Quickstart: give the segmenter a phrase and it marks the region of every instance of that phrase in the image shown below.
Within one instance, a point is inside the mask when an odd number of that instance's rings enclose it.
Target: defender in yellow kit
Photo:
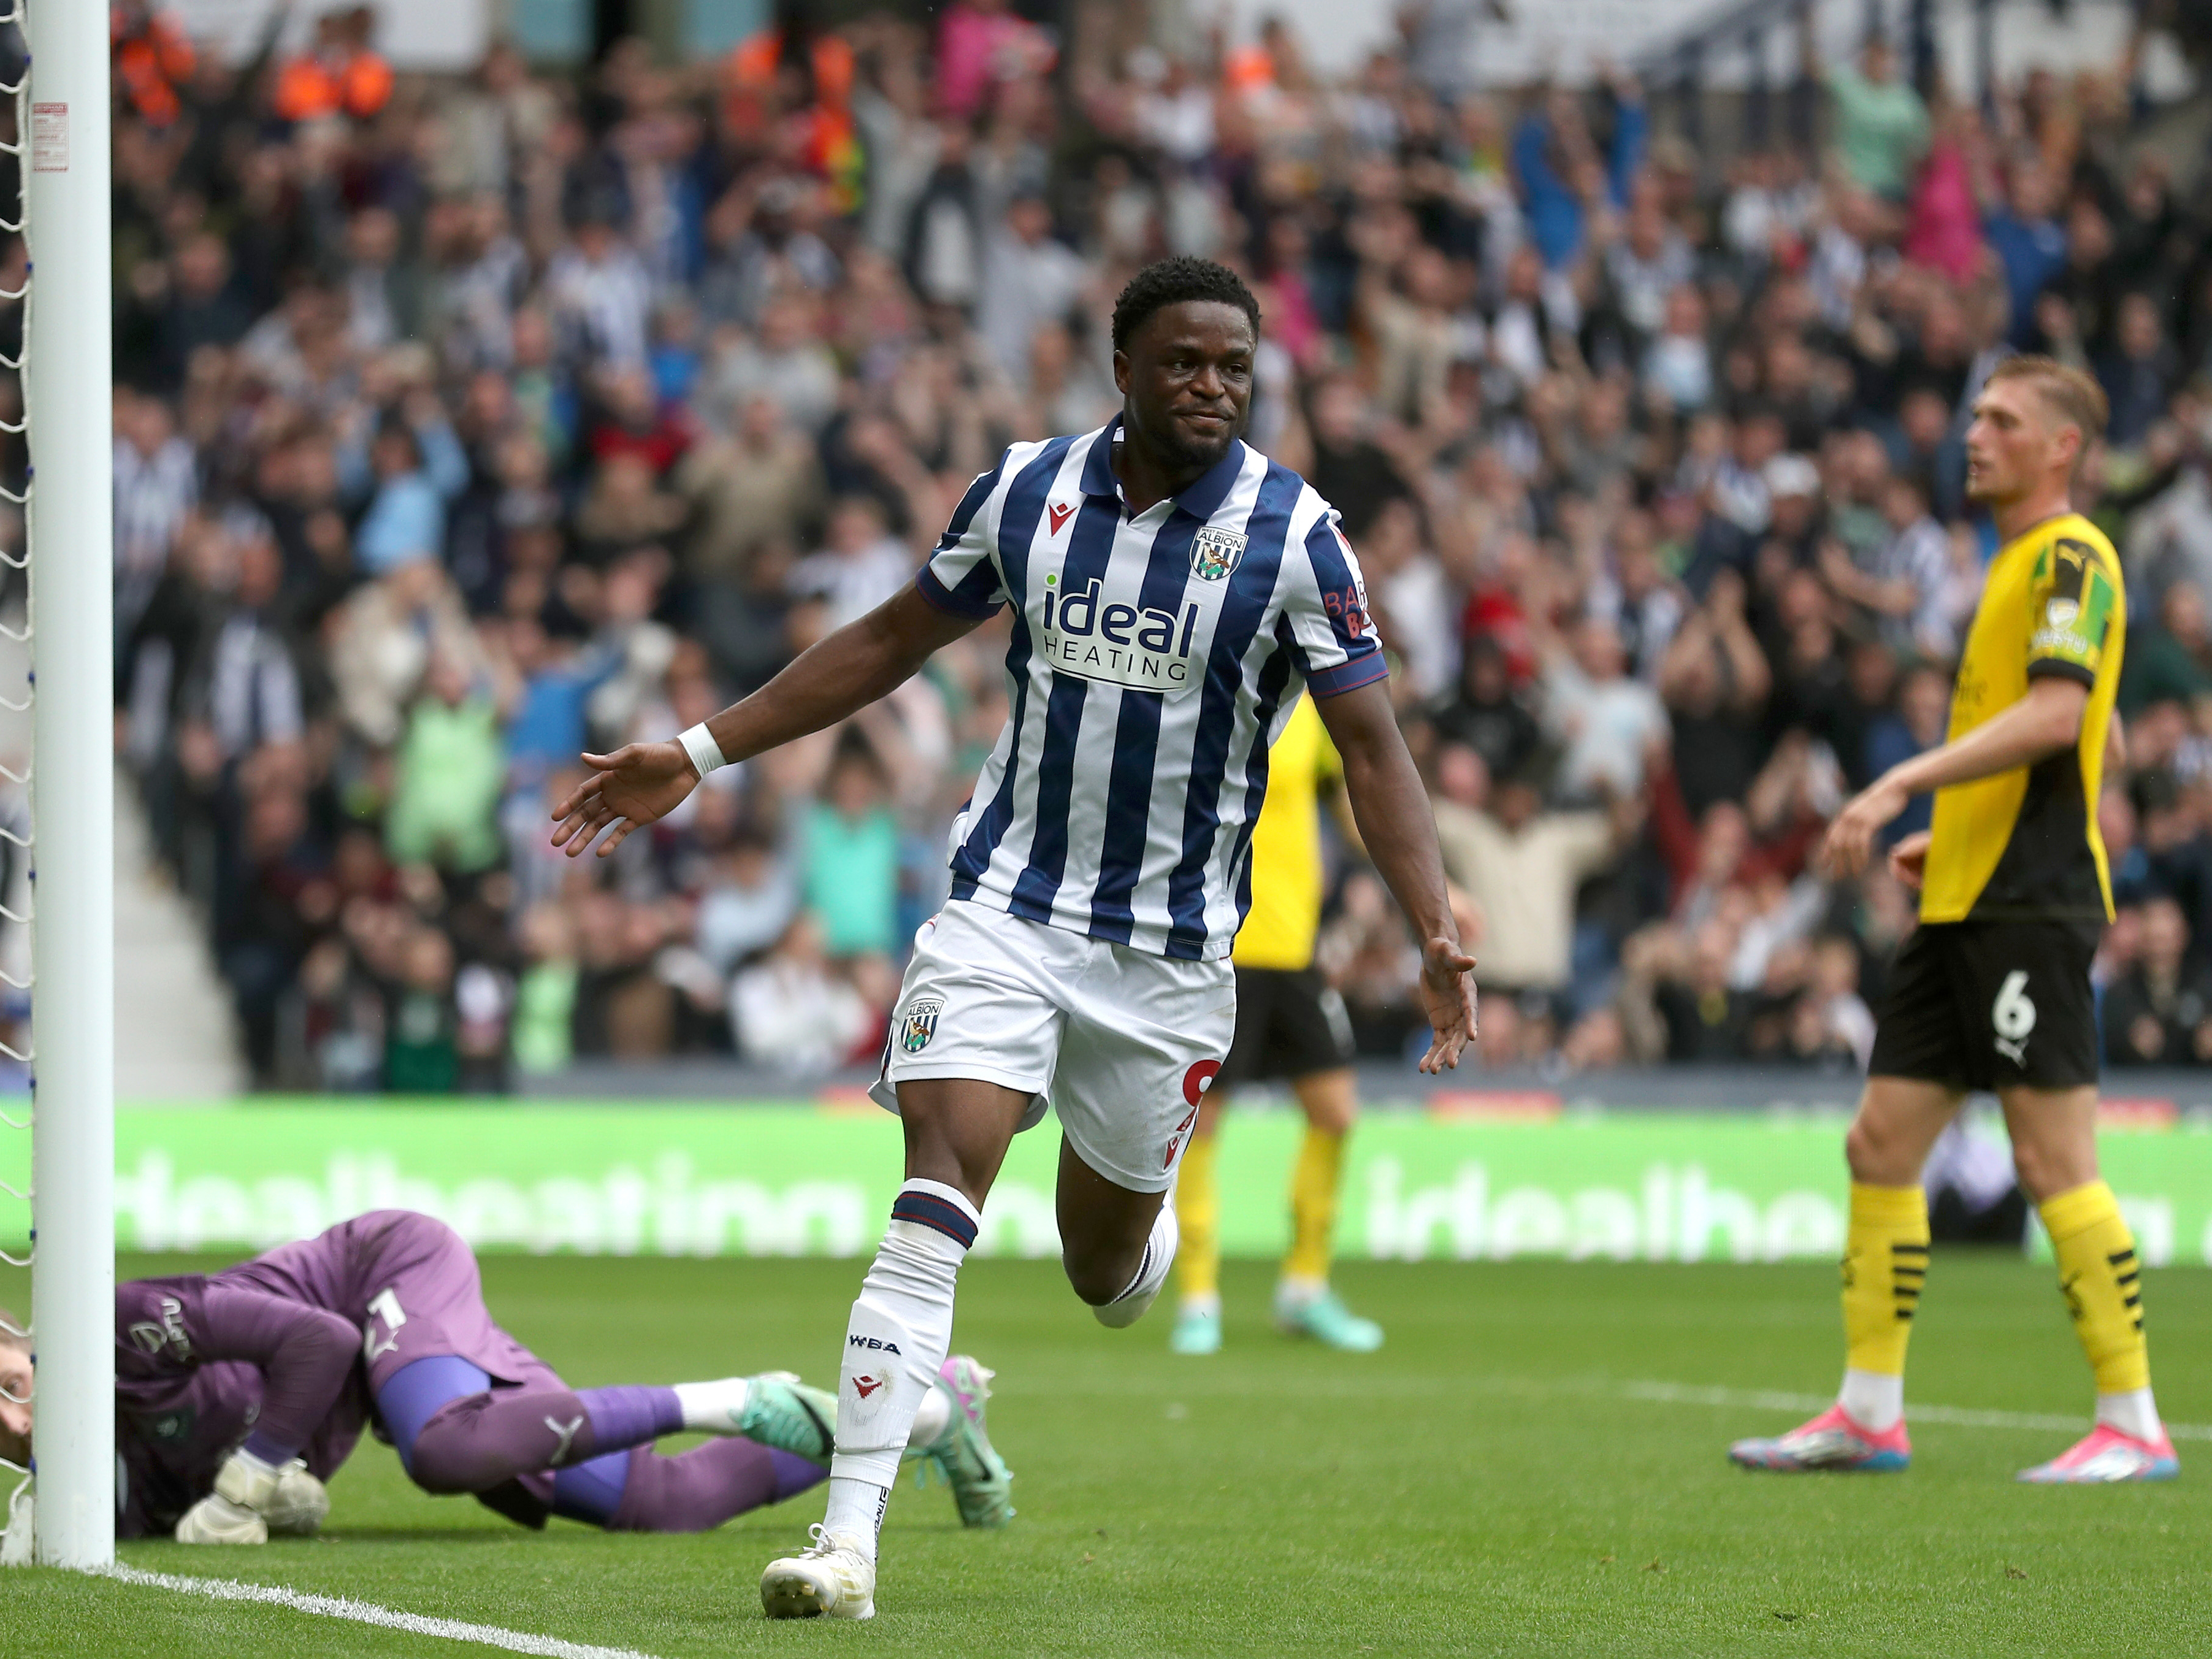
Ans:
[[[1929,1267],[1929,1231],[1920,1173],[1934,1142],[1971,1090],[1995,1090],[2003,1108],[2021,1187],[2038,1205],[2097,1392],[2092,1431],[2058,1457],[2020,1474],[2032,1483],[2081,1484],[2172,1479],[2179,1465],[2150,1390],[2139,1259],[2112,1191],[2099,1176],[2095,1146],[2098,1050],[2089,965],[2112,902],[2096,811],[2124,647],[2126,598],[2118,560],[2105,536],[2070,507],[2080,459],[2103,433],[2106,401],[2093,380],[2045,357],[2020,356],[1999,363],[1978,398],[1967,437],[1969,496],[1991,510],[2002,538],[1960,664],[1947,742],[1894,768],[1850,803],[1832,823],[1822,854],[1832,875],[1850,878],[1865,867],[1875,836],[1918,792],[1936,792],[1932,825],[1891,850],[1892,869],[1922,894],[1919,927],[1900,948],[1877,1030],[1866,1086],[1844,1149],[1853,1183],[1842,1283],[1847,1364],[1836,1406],[1786,1435],[1736,1442],[1735,1462],[1762,1470],[1903,1470],[1910,1461],[1902,1382],[1907,1342]]]

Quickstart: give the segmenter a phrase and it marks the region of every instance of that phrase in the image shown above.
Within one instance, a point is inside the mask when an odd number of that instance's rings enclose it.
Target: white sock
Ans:
[[[1846,1368],[1838,1401],[1855,1423],[1876,1432],[1886,1431],[1900,1420],[1904,1413],[1902,1376]]]
[[[957,1273],[980,1224],[980,1213],[956,1188],[929,1181],[908,1181],[895,1200],[890,1221],[851,1313],[841,1370],[836,1454],[831,1463],[826,1531],[850,1535],[872,1557],[885,1502],[924,1401],[936,1392],[934,1382],[950,1346]]]
[[[1179,1243],[1179,1229],[1171,1198],[1163,1201],[1152,1229],[1136,1276],[1110,1303],[1092,1309],[1099,1322],[1112,1328],[1124,1328],[1133,1324],[1148,1310],[1165,1282]]]
[[[924,1451],[943,1437],[951,1422],[951,1405],[943,1389],[933,1387],[923,1397],[909,1432],[907,1451],[909,1455]]]
[[[2096,1398],[2095,1419],[2136,1439],[2154,1443],[2163,1433],[2162,1425],[2155,1406],[2152,1389],[2148,1388],[2118,1393],[2100,1393]]]
[[[869,1559],[875,1559],[878,1539],[889,1496],[889,1486],[863,1479],[833,1475],[828,1480],[828,1505],[823,1526],[825,1534],[839,1534],[857,1543]]]
[[[679,1383],[672,1386],[683,1414],[684,1428],[688,1431],[727,1434],[732,1433],[750,1400],[750,1378],[734,1377],[706,1382]]]

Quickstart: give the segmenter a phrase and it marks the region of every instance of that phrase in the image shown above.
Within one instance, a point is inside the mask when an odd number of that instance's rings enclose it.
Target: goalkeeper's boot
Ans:
[[[325,1484],[307,1471],[304,1460],[295,1458],[278,1470],[275,1490],[260,1510],[270,1536],[313,1536],[327,1516],[331,1504]]]
[[[811,1546],[797,1556],[776,1559],[765,1570],[760,1586],[765,1615],[772,1619],[823,1616],[864,1620],[874,1616],[875,1564],[860,1549],[857,1540],[830,1534],[819,1523],[810,1528]]]
[[[1192,1304],[1185,1305],[1179,1312],[1168,1342],[1171,1352],[1185,1356],[1206,1356],[1219,1352],[1223,1341],[1221,1311],[1218,1304]]]
[[[732,1431],[760,1443],[827,1465],[835,1451],[836,1395],[800,1382],[793,1372],[770,1372],[747,1378],[744,1404],[726,1413]]]
[[[2179,1462],[2169,1437],[2161,1430],[2155,1442],[2137,1439],[2105,1423],[2098,1423],[2088,1435],[2051,1462],[2021,1471],[2016,1478],[2022,1482],[2042,1484],[2102,1484],[2174,1480],[2179,1474]]]
[[[258,1545],[267,1543],[270,1532],[264,1515],[279,1489],[283,1470],[242,1449],[232,1453],[217,1470],[212,1492],[191,1506],[178,1522],[173,1534],[178,1542],[188,1544]]]
[[[1274,1312],[1278,1328],[1286,1334],[1309,1337],[1340,1352],[1366,1353],[1381,1348],[1385,1336],[1378,1323],[1352,1314],[1332,1290],[1324,1288],[1312,1295],[1294,1296],[1278,1291]]]
[[[946,1396],[951,1408],[947,1428],[922,1454],[945,1475],[964,1527],[994,1529],[1007,1525],[1016,1513],[1010,1502],[1011,1472],[993,1446],[987,1433],[985,1407],[994,1372],[966,1355],[952,1355],[944,1362],[934,1386]]]
[[[1838,1403],[1806,1423],[1778,1437],[1743,1439],[1731,1444],[1729,1454],[1732,1462],[1747,1468],[1778,1472],[1897,1472],[1909,1467],[1911,1448],[1903,1419],[1887,1430],[1876,1431],[1856,1423]]]

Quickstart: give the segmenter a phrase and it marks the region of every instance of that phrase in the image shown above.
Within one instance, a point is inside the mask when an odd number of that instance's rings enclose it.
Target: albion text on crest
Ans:
[[[1248,537],[1234,532],[1207,526],[1199,530],[1193,540],[1191,556],[1193,572],[1201,580],[1215,582],[1224,579],[1235,569],[1247,545]]]
[[[918,996],[908,1005],[900,1035],[902,1047],[909,1054],[918,1053],[927,1047],[933,1036],[944,1005],[940,999]]]

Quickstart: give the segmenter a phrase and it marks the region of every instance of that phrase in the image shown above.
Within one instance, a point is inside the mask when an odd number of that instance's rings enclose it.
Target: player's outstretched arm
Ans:
[[[2026,696],[1960,737],[1898,764],[1848,803],[1831,823],[1821,850],[1821,864],[1835,878],[1854,878],[1866,866],[1875,835],[1902,811],[1912,795],[1999,774],[2039,761],[2079,741],[2089,688],[2070,678],[2044,674],[2030,681]]]
[[[1462,1050],[1475,1034],[1474,958],[1464,951],[1453,915],[1429,800],[1396,722],[1385,682],[1376,681],[1316,702],[1316,707],[1342,759],[1346,792],[1369,857],[1422,940],[1421,994],[1432,1025],[1433,1041],[1419,1066],[1425,1073],[1455,1067]]]
[[[709,719],[706,726],[726,762],[744,760],[834,724],[884,696],[919,670],[934,653],[973,629],[981,619],[946,613],[911,586],[867,614],[815,643],[758,691]],[[669,741],[627,745],[611,755],[583,755],[592,774],[554,809],[553,844],[578,857],[609,827],[598,851],[606,857],[635,829],[665,816],[686,798],[701,777],[681,743]]]

